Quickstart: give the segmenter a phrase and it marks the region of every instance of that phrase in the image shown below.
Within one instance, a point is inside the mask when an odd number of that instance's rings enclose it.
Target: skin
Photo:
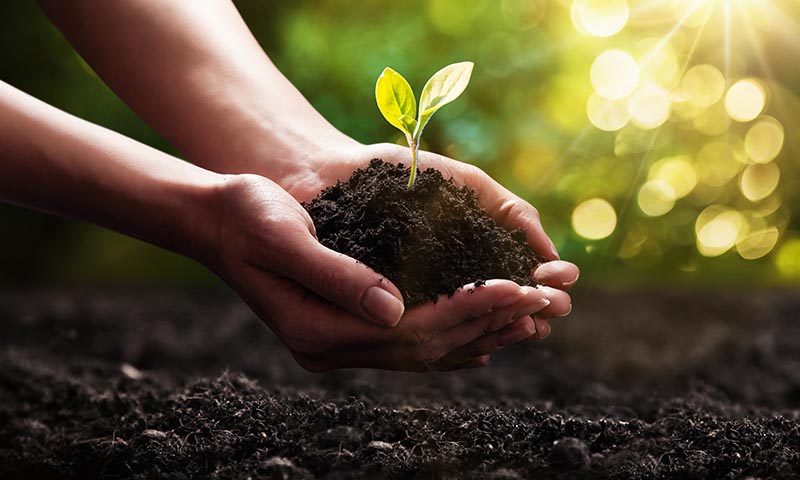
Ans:
[[[133,109],[185,154],[196,167],[48,107],[6,85],[0,91],[1,197],[11,202],[92,221],[193,257],[221,276],[281,338],[300,365],[314,372],[351,366],[424,371],[484,366],[496,349],[531,338],[545,338],[550,332],[549,318],[568,314],[572,305],[566,290],[578,280],[578,267],[562,260],[542,228],[537,211],[476,167],[424,151],[419,154],[422,168],[435,167],[458,183],[472,187],[491,216],[506,228],[524,228],[532,248],[550,261],[531,273],[544,286],[536,290],[505,280],[491,280],[472,295],[460,293],[402,311],[367,308],[364,301],[373,286],[385,292],[383,307],[402,298],[398,290],[380,274],[317,243],[312,222],[299,204],[374,158],[407,163],[407,149],[391,144],[363,145],[333,128],[275,67],[257,43],[231,2],[224,0],[154,2],[147,0],[40,1],[42,8],[86,60]],[[24,185],[41,185],[35,193]]]

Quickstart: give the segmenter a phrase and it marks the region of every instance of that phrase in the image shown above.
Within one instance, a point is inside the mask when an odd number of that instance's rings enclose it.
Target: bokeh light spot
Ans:
[[[734,246],[738,238],[744,222],[743,216],[737,211],[716,205],[711,205],[699,215],[695,225],[698,251],[704,256],[711,257],[722,255]]]
[[[781,208],[783,201],[780,196],[776,194],[773,194],[761,201],[760,201],[756,207],[753,211],[755,216],[762,217],[767,217],[777,212]]]
[[[599,37],[609,37],[619,32],[624,27],[628,20],[629,14],[629,8],[626,0],[575,0],[572,5],[571,14],[572,20],[575,27],[581,33]]]
[[[573,210],[572,217],[572,225],[577,234],[589,240],[597,240],[605,238],[611,235],[616,227],[617,219],[616,213],[614,207],[606,200],[599,198],[595,198],[584,201]]]
[[[664,86],[674,87],[680,72],[680,68],[675,51],[672,47],[661,38],[654,38],[650,37],[637,43],[636,52],[640,52],[638,64],[640,72],[640,78],[644,78],[655,81]]]
[[[637,197],[637,201],[640,208],[646,215],[653,217],[664,215],[672,209],[675,203],[676,197],[675,191],[669,183],[662,179],[658,178],[645,182],[640,189]]]
[[[591,83],[599,94],[608,99],[614,100],[625,98],[635,90],[639,81],[639,71],[636,61],[627,53],[621,50],[612,49],[601,53],[594,61],[591,68]]]
[[[678,90],[676,94],[690,103],[694,106],[701,108],[707,108],[719,101],[725,92],[725,79],[723,75],[715,66],[705,64],[695,66],[688,70],[681,80]]]
[[[789,278],[800,278],[800,238],[795,237],[783,242],[775,256],[775,264],[781,274]]]
[[[652,165],[649,171],[648,179],[660,179],[666,181],[670,186],[674,194],[674,199],[682,198],[689,194],[697,185],[698,179],[697,173],[689,157],[681,155],[682,156],[668,157],[660,160]]]
[[[662,87],[654,82],[647,82],[638,89],[628,100],[628,109],[632,122],[639,127],[643,129],[653,129],[662,125],[669,117],[671,110],[671,105],[669,99],[669,93]]]
[[[627,104],[624,100],[611,100],[607,99],[595,92],[590,97],[587,103],[587,115],[592,124],[598,128],[605,131],[616,131],[622,129],[630,120]]]
[[[740,122],[748,122],[756,118],[764,109],[766,101],[766,91],[760,84],[751,79],[745,79],[737,82],[730,87],[725,97],[725,104],[726,110],[731,118]]]
[[[736,244],[736,250],[743,259],[750,260],[754,260],[765,256],[771,252],[777,243],[779,236],[779,231],[775,226],[749,232],[745,237]]]
[[[693,119],[693,124],[696,129],[702,133],[709,136],[714,136],[719,135],[727,131],[730,126],[732,121],[728,115],[726,115],[725,108],[722,102],[719,102],[706,109],[699,115]]]
[[[779,184],[780,176],[780,168],[774,163],[756,164],[748,166],[742,174],[740,178],[739,186],[742,193],[747,199],[754,202],[765,198],[771,194]]]
[[[753,162],[760,163],[765,163],[770,162],[777,157],[783,146],[785,138],[784,130],[782,124],[777,120],[772,117],[764,117],[754,124],[747,133],[745,139],[745,150],[748,156]]]
[[[741,147],[742,152],[737,148],[735,139],[731,138],[729,142],[715,141],[707,144],[697,153],[697,169],[701,180],[704,184],[717,187],[722,186],[738,174],[746,158]]]

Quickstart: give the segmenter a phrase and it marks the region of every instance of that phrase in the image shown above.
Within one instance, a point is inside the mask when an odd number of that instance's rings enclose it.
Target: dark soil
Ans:
[[[420,173],[413,188],[407,187],[410,169],[373,159],[367,168],[356,170],[347,181],[327,188],[305,206],[313,220],[321,243],[334,250],[352,257],[384,275],[400,289],[408,306],[430,299],[436,300],[440,294],[452,295],[458,288],[475,281],[496,278],[510,279],[522,285],[532,285],[531,273],[539,261],[528,245],[523,230],[509,232],[497,225],[480,206],[473,190],[467,187],[459,187],[436,170],[430,169]]]
[[[0,294],[0,478],[394,478],[399,479],[644,478],[799,478],[800,466],[800,297],[786,293],[656,293],[643,291],[578,295],[574,315],[555,323],[549,340],[501,350],[489,368],[445,374],[409,374],[364,370],[312,374],[302,371],[263,325],[239,301],[223,296],[32,291]]]

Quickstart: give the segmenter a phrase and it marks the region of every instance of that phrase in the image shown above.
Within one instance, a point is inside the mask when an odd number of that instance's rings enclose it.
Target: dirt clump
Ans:
[[[444,294],[451,295],[460,287],[479,280],[497,278],[510,279],[522,285],[535,285],[531,273],[540,260],[527,243],[524,230],[510,232],[497,225],[480,205],[474,191],[467,187],[459,187],[435,169],[428,169],[420,173],[413,188],[406,187],[410,169],[373,159],[367,167],[355,171],[348,180],[329,187],[304,206],[313,219],[319,240],[323,245],[352,257],[387,277],[400,289],[407,305],[417,304]]]

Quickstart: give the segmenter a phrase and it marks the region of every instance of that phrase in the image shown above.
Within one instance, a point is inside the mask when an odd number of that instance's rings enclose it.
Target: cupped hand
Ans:
[[[328,249],[315,240],[313,222],[298,201],[277,184],[263,177],[254,175],[234,175],[227,177],[218,196],[216,216],[218,225],[213,257],[205,262],[228,283],[272,329],[289,349],[300,365],[312,371],[351,367],[365,367],[419,371],[455,369],[487,365],[492,351],[536,335],[538,326],[532,315],[553,305],[544,291],[505,280],[491,280],[481,287],[467,286],[453,295],[404,310],[400,292],[389,280],[353,259]]]
[[[470,186],[476,193],[481,205],[498,224],[509,230],[524,229],[530,247],[541,257],[549,261],[540,265],[532,274],[551,304],[536,316],[536,333],[533,338],[545,338],[550,332],[549,318],[567,316],[571,310],[571,299],[567,291],[578,281],[579,268],[572,263],[560,260],[555,246],[542,227],[538,211],[529,203],[506,189],[477,167],[433,153],[421,151],[419,158],[419,169],[434,168],[442,172],[445,178],[452,178],[456,184]],[[280,184],[298,201],[309,201],[324,188],[334,184],[338,180],[346,180],[354,170],[367,166],[371,159],[380,158],[387,162],[409,165],[410,157],[408,148],[400,145],[386,144],[363,145],[349,139],[339,140],[293,164],[293,168],[280,172],[269,172],[270,177]]]

